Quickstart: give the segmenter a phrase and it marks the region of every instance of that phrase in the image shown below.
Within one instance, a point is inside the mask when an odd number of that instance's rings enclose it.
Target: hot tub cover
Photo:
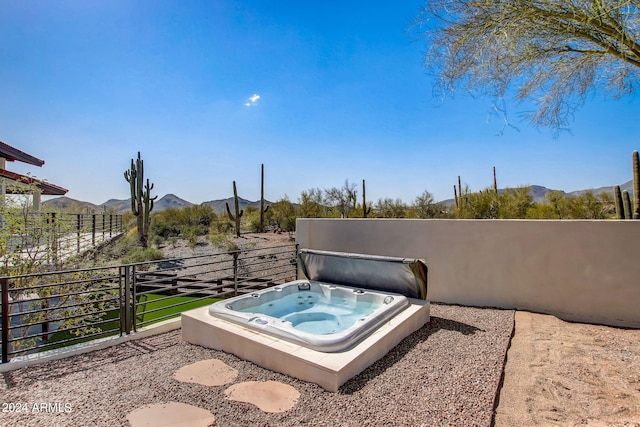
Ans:
[[[427,275],[428,269],[425,260],[421,259],[380,256],[362,254],[302,249],[298,255],[299,263],[305,276],[310,280],[318,281],[368,289],[397,293],[412,298],[427,299]]]

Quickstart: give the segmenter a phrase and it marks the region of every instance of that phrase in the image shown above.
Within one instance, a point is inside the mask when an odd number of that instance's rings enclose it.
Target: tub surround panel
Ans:
[[[182,313],[182,338],[187,342],[209,348],[227,352],[266,368],[306,381],[312,382],[331,392],[337,392],[340,386],[381,358],[406,337],[419,329],[429,322],[429,301],[410,299],[410,306],[382,325],[358,344],[344,351],[333,353],[326,353],[314,350],[254,331],[239,324],[211,316],[207,306]]]

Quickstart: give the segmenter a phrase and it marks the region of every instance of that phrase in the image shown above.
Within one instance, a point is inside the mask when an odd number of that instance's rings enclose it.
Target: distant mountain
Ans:
[[[168,194],[154,202],[154,211],[160,211],[164,210],[168,208],[182,208],[194,205],[192,203],[180,198],[173,194]]]
[[[560,190],[556,190],[550,189],[546,187],[537,185],[530,185],[530,193],[533,198],[534,202],[539,203],[546,201],[546,194],[552,191],[559,191],[563,194],[566,195],[565,191]],[[441,202],[448,206],[452,206],[454,203],[454,199],[446,199]],[[501,194],[505,192],[506,188],[501,188],[503,189],[498,189],[498,193]]]
[[[613,194],[613,186],[609,186],[607,187],[602,187],[594,189],[590,189],[596,195],[606,192]],[[631,196],[633,188],[633,182],[634,181],[630,180],[625,183],[620,185],[621,191],[627,190]],[[581,195],[585,193],[590,190],[588,190],[579,190],[567,193],[567,195],[572,196],[576,196]]]
[[[131,199],[120,200],[116,199],[111,199],[99,206],[103,208],[107,211],[119,213],[122,213],[130,209],[131,203]]]
[[[48,200],[42,202],[42,206],[51,211],[60,211],[75,212],[79,213],[84,212],[101,212],[102,210],[99,206],[88,202],[79,201],[65,196],[61,196]]]
[[[571,196],[578,196],[584,194],[588,191],[592,191],[595,196],[605,192],[613,193],[613,186],[603,187],[592,189],[577,190],[567,193],[561,190],[554,190],[543,186],[531,185],[530,188],[530,193],[536,203],[541,203],[546,201],[546,194],[552,191],[558,191],[566,197]],[[632,180],[620,185],[621,191],[628,190],[631,194],[633,187],[633,181]],[[454,203],[454,199],[448,199],[441,202],[451,207]],[[506,190],[504,189],[498,189],[498,192],[501,194]]]
[[[560,190],[555,190],[542,186],[534,185],[530,185],[530,193],[536,203],[540,203],[546,201],[546,194],[552,191],[560,191],[564,195],[566,195],[564,191]]]
[[[48,210],[78,213],[91,212],[95,213],[110,212],[120,214],[127,212],[131,209],[131,199],[120,200],[118,199],[110,199],[102,204],[98,205],[69,198],[65,196],[61,196],[44,201],[42,204]],[[154,201],[154,212],[162,211],[168,208],[181,208],[194,205],[193,204],[172,194],[168,194]]]
[[[226,213],[226,209],[225,204],[228,203],[230,208],[233,214],[234,206],[234,201],[233,197],[228,197],[230,198],[219,200],[215,200],[204,202],[201,204],[211,206],[214,211],[217,215],[223,215]],[[239,197],[238,199],[239,209],[244,210],[248,206],[252,206],[258,209],[260,208],[260,201],[250,201]],[[269,205],[273,203],[272,202],[265,200],[265,205]]]

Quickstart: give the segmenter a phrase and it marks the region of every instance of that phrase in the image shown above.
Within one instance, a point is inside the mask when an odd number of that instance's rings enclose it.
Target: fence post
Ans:
[[[137,332],[137,286],[136,271],[136,267],[134,264],[132,267],[132,300],[131,304],[132,318],[132,327],[134,332]]]
[[[6,278],[0,279],[1,291],[1,299],[2,311],[1,322],[2,332],[1,336],[2,350],[2,363],[8,363],[9,345],[9,328],[10,324],[9,319],[9,310],[8,303],[9,305],[8,279]]]
[[[92,214],[92,247],[95,247],[96,245],[96,214]]]
[[[237,251],[233,252],[233,265],[234,285],[234,296],[238,296],[238,259],[239,253],[240,252]]]
[[[125,273],[124,274],[124,303],[125,331],[126,335],[131,333],[131,312],[130,307],[131,299],[130,301],[131,289],[131,266],[127,264],[124,268]]]
[[[113,224],[113,216],[111,213],[109,216],[109,238],[113,237],[112,236]]]
[[[82,214],[76,214],[76,221],[77,241],[77,254],[80,254],[81,250],[81,238],[82,218]]]
[[[52,246],[51,244],[52,250],[52,260],[54,265],[58,265],[58,233],[56,229],[57,225],[56,220],[56,213],[52,211],[51,216],[51,232]]]
[[[298,263],[299,245],[297,242],[295,245],[295,261],[296,259],[295,268],[295,280],[299,280],[299,267]]]

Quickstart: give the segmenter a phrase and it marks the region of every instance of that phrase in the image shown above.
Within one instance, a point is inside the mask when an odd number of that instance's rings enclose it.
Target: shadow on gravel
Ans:
[[[158,268],[161,269],[176,269],[181,267],[185,264],[183,259],[179,259],[177,260],[163,260],[158,264]]]
[[[369,381],[382,373],[401,360],[411,351],[417,346],[425,341],[432,335],[441,330],[456,332],[466,335],[471,335],[477,332],[485,332],[484,330],[467,324],[448,319],[431,316],[430,322],[417,331],[407,337],[382,358],[353,378],[348,381],[339,389],[339,393],[346,394],[352,394],[360,390],[367,385]]]
[[[120,362],[130,358],[159,351],[182,343],[180,333],[174,331],[138,340],[127,341],[114,346],[96,350],[90,352],[27,367],[3,373],[3,379],[7,389],[39,381],[61,378],[74,373],[85,371],[90,371],[102,365],[109,365]],[[55,369],[51,368],[53,362]]]

